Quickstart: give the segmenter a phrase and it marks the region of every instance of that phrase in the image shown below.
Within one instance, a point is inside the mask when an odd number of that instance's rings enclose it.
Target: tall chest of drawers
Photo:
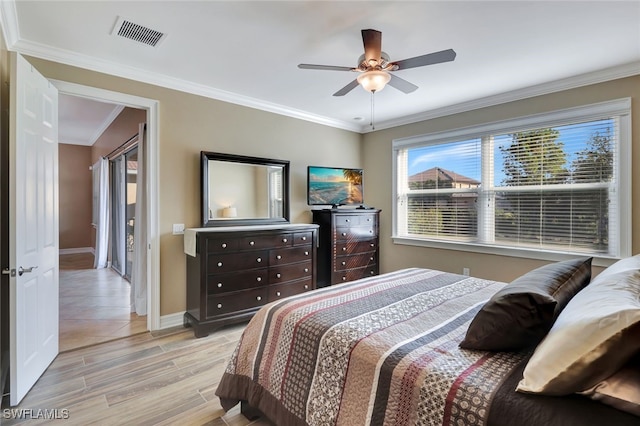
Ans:
[[[185,231],[185,248],[187,263],[187,310],[184,316],[185,326],[192,326],[196,337],[204,337],[214,330],[225,325],[248,320],[261,306],[284,297],[316,289],[317,247],[318,226],[310,224],[287,224],[281,225],[251,226],[189,229]]]
[[[313,210],[313,222],[319,226],[318,269],[318,286],[321,287],[350,281],[379,274],[379,218],[380,210],[370,209],[325,209],[321,210]]]

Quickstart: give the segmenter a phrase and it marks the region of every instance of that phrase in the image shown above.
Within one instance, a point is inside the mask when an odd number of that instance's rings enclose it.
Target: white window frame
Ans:
[[[399,210],[406,208],[406,203],[399,203],[402,196],[397,188],[406,188],[406,176],[398,176],[398,156],[408,148],[479,138],[488,138],[492,135],[519,131],[527,128],[560,126],[571,122],[595,120],[607,116],[618,116],[619,139],[617,148],[614,174],[618,185],[617,204],[611,209],[616,211],[609,221],[618,221],[618,233],[610,239],[616,246],[618,256],[596,255],[592,263],[597,266],[610,266],[615,260],[631,255],[631,228],[632,224],[631,187],[631,98],[624,98],[598,103],[548,112],[445,131],[396,139],[392,140],[392,183],[393,187],[392,212],[392,241],[396,244],[419,246],[546,260],[558,260],[569,259],[582,254],[551,250],[491,245],[475,242],[458,242],[437,240],[424,237],[406,236],[406,229],[399,229],[399,218],[406,217],[406,213]],[[483,239],[491,230],[480,229],[481,224],[487,221],[479,221],[479,235],[482,231]],[[483,144],[486,156],[491,144]],[[479,212],[479,214],[493,214],[492,211]],[[481,190],[478,197],[483,197]]]

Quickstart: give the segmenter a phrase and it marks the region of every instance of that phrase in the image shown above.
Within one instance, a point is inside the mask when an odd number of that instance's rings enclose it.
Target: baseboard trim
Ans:
[[[184,312],[172,313],[174,314],[165,315],[160,317],[160,325],[159,329],[165,329],[178,326],[182,326],[183,324]]]
[[[90,253],[94,254],[94,248],[90,247],[82,247],[78,248],[73,248],[59,249],[59,254],[62,255],[69,254]]]

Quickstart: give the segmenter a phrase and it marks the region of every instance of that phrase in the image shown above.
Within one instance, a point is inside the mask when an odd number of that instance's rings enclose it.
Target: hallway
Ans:
[[[59,351],[62,352],[135,334],[145,332],[147,317],[130,312],[129,294],[130,284],[111,269],[93,269],[93,254],[89,253],[60,255],[59,324]]]

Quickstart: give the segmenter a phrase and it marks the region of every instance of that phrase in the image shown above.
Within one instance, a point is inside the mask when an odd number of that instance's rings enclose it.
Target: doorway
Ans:
[[[147,191],[148,198],[147,207],[148,220],[145,229],[148,241],[146,254],[148,275],[147,280],[147,312],[146,321],[142,321],[144,330],[156,330],[160,328],[159,304],[159,242],[157,237],[158,233],[158,212],[157,208],[158,178],[158,102],[154,100],[126,94],[60,81],[52,80],[61,93],[99,101],[112,103],[143,110],[145,114],[147,143],[144,158],[147,166],[145,173],[147,180],[145,187]],[[117,277],[121,277],[113,270],[107,269]]]
[[[61,112],[59,161],[60,177],[60,286],[59,343],[61,352],[146,331],[146,312],[132,312],[131,281],[135,248],[133,242],[135,223],[135,210],[137,194],[138,146],[140,139],[140,122],[147,118],[144,110],[62,95],[59,103]],[[85,143],[67,144],[68,134],[79,134],[84,123],[77,122],[68,111],[80,110],[76,105],[82,105],[83,117],[92,117],[96,123],[101,118],[107,123],[98,123],[103,132],[88,131],[96,135]]]

